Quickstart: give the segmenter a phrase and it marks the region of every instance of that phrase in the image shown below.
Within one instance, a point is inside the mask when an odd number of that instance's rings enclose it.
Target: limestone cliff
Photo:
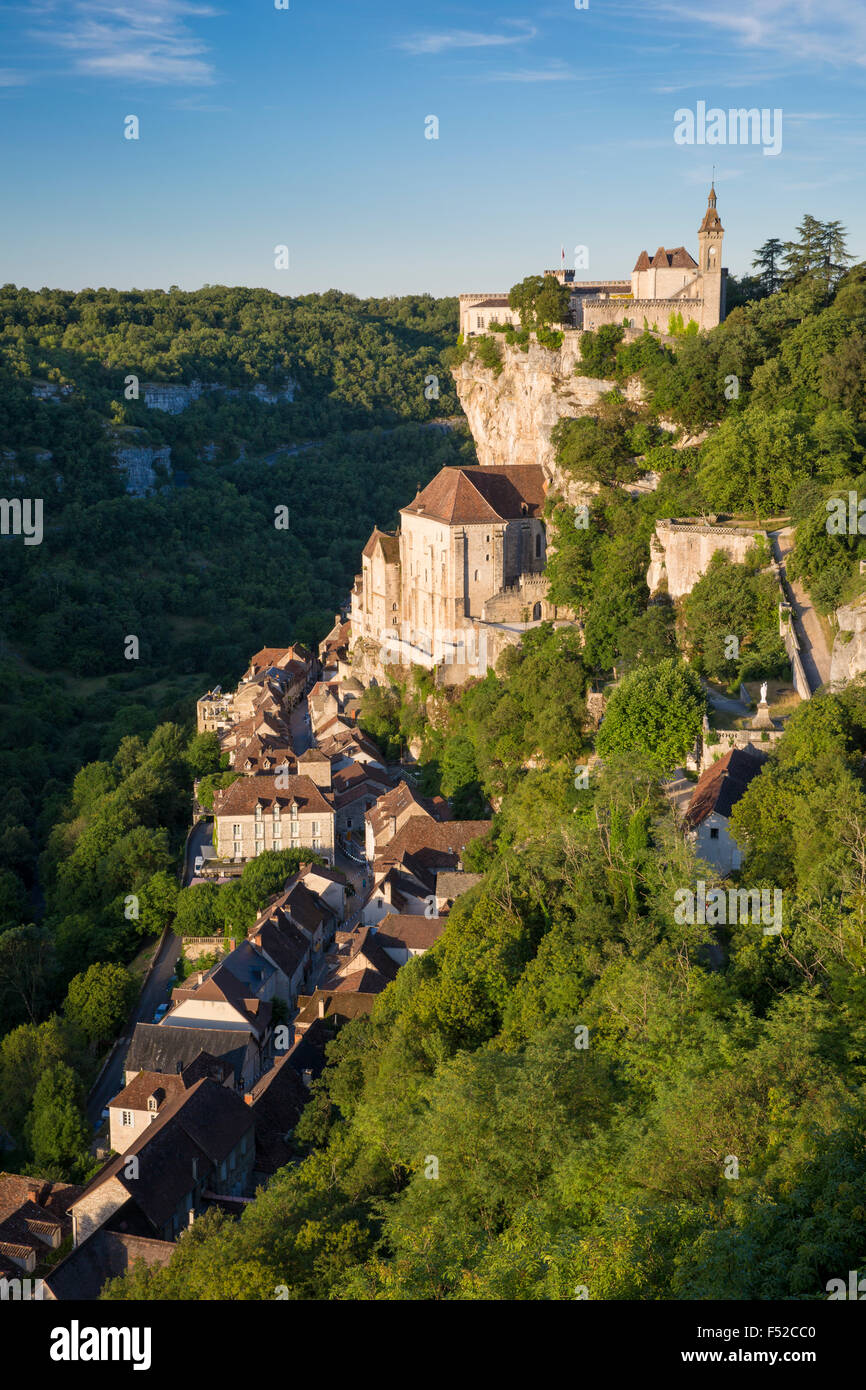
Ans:
[[[844,685],[866,671],[866,595],[857,602],[837,609],[836,616],[839,629],[833,645],[831,660],[830,682],[832,686]]]
[[[559,418],[591,414],[601,395],[615,388],[615,381],[575,376],[573,370],[579,358],[579,332],[566,330],[560,350],[548,350],[532,340],[527,351],[506,345],[502,339],[503,369],[498,375],[472,357],[454,369],[457,392],[476,445],[479,462],[483,465],[541,464],[547,477],[567,496],[574,490],[574,482],[557,476],[555,452],[550,435]],[[627,384],[624,393],[629,400],[640,400],[640,384],[636,379]]]

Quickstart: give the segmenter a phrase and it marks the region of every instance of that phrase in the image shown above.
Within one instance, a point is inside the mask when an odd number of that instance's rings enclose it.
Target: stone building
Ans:
[[[682,246],[668,249],[661,245],[652,256],[642,249],[629,279],[578,281],[570,270],[548,272],[571,289],[569,316],[572,326],[587,330],[607,324],[626,325],[639,331],[645,326],[666,334],[672,314],[681,314],[684,328],[694,321],[701,330],[716,326],[725,318],[725,285],[727,272],[722,266],[723,227],[717,209],[715,188],[711,186],[706,210],[698,231],[698,260]],[[508,295],[501,292],[462,294],[460,298],[460,333],[466,338],[488,332],[491,321],[519,325],[519,317],[508,306]]]
[[[544,620],[562,617],[548,599],[544,569],[547,550],[545,526],[541,516],[545,498],[545,477],[540,465],[446,467],[401,512],[401,527],[394,535],[375,530],[363,552],[362,569],[353,589],[351,614],[353,657],[368,675],[389,666],[442,667],[445,679],[458,683],[491,667],[504,646],[517,641],[524,630]]]
[[[731,812],[767,761],[767,755],[755,747],[733,748],[726,755],[704,771],[695,787],[684,818],[684,826],[699,858],[725,875],[738,870],[743,863],[743,851],[729,833]]]
[[[255,1150],[254,1120],[250,1109],[235,1091],[205,1077],[170,1101],[124,1153],[111,1158],[70,1206],[74,1244],[76,1248],[103,1226],[120,1233],[173,1242],[216,1197],[249,1195]]]
[[[220,857],[242,863],[265,851],[298,848],[310,848],[333,864],[335,837],[335,809],[311,778],[277,773],[242,778],[214,796],[215,847]]]
[[[698,231],[698,261],[682,246],[670,249],[660,246],[652,257],[642,249],[631,274],[631,295],[603,294],[583,301],[581,327],[594,330],[604,324],[624,324],[639,330],[645,326],[663,333],[668,331],[672,314],[682,316],[684,328],[693,322],[703,331],[717,326],[725,317],[725,292],[727,271],[722,266],[723,227],[717,210],[715,188],[711,187],[706,210]]]

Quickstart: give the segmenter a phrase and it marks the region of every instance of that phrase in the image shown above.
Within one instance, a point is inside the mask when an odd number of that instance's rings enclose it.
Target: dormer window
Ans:
[[[158,1110],[158,1101],[156,1095],[154,1094],[148,1098],[147,1106],[149,1112],[154,1113]]]
[[[257,820],[260,820],[262,815],[262,808],[261,803],[257,803],[255,809],[255,816]]]
[[[279,804],[275,802],[273,809],[273,817],[274,821],[279,821],[281,816],[281,810]]]

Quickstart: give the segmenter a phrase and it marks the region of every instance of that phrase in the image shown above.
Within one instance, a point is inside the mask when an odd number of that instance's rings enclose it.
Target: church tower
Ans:
[[[699,269],[701,274],[703,306],[701,327],[707,329],[718,325],[725,316],[725,283],[727,271],[722,268],[722,250],[724,231],[717,209],[714,185],[711,185],[706,212],[698,231],[699,251]]]

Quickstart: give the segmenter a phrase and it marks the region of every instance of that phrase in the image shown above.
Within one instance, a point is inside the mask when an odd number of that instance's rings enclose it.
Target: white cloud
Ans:
[[[516,34],[489,33],[455,29],[441,32],[418,33],[400,41],[397,46],[412,55],[432,55],[454,50],[503,47],[517,44],[535,37],[538,31],[534,26],[524,21],[509,21],[510,26],[519,30]]]
[[[861,0],[821,0],[820,5],[813,0],[749,0],[748,10],[731,6],[706,5],[704,0],[682,4],[674,0],[659,0],[659,11],[680,23],[705,24],[726,32],[743,47],[775,53],[787,59],[805,60],[813,65],[819,59],[838,67],[852,63],[866,66],[866,7]]]
[[[552,60],[548,67],[539,69],[522,69],[511,71],[500,71],[486,74],[485,80],[499,82],[536,83],[566,81],[585,81],[596,74],[586,74],[582,76],[575,73],[564,64]]]
[[[85,75],[132,80],[153,84],[183,84],[206,85],[214,81],[214,67],[207,57],[210,48],[192,33],[188,21],[213,17],[219,12],[210,6],[185,0],[138,0],[125,4],[115,0],[73,0],[73,4],[42,6],[41,27],[31,30],[31,37],[70,53],[72,72]]]

